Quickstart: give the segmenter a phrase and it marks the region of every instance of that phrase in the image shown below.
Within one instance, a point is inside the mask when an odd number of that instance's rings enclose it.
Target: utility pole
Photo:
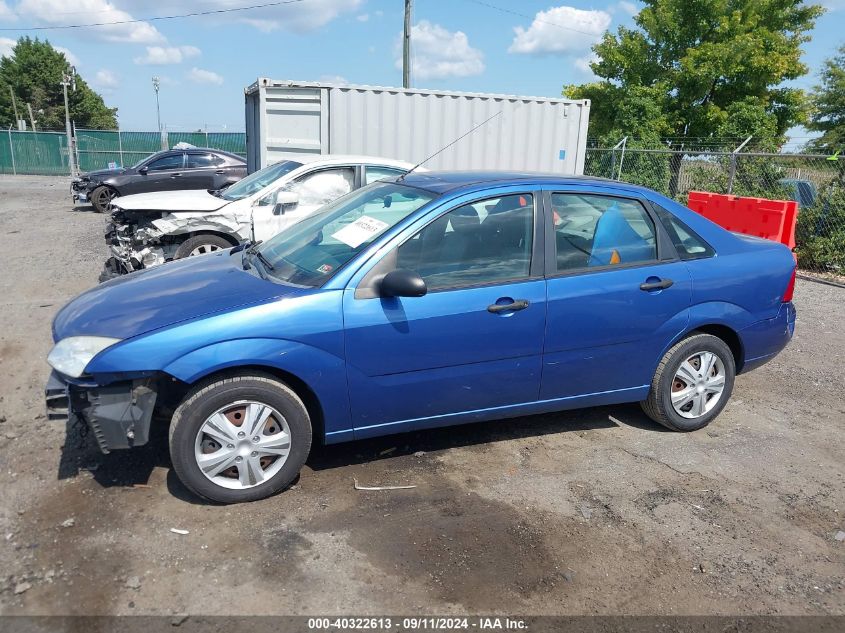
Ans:
[[[152,81],[155,92],[156,98],[157,119],[158,125],[158,132],[159,130],[161,148],[165,149],[161,123],[159,98],[160,80],[158,76],[153,76]]]
[[[35,121],[30,103],[27,103],[27,107],[32,128],[33,131],[37,131]]]
[[[9,89],[12,101],[15,118],[15,126],[17,127],[19,124],[19,120],[20,120],[16,104],[16,100],[14,92],[11,86],[9,86]]]
[[[62,82],[65,110],[65,115],[68,155],[69,167],[71,175],[76,175],[75,155],[73,147],[71,123],[70,122],[68,96],[68,86],[72,86],[75,91],[75,68],[71,67],[69,72],[63,72]]]
[[[411,25],[412,0],[405,0],[404,19],[403,52],[403,88],[410,88],[410,67]]]

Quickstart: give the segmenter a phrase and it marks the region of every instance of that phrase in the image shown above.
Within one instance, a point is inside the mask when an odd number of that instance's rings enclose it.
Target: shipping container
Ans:
[[[490,117],[494,118],[426,163],[429,170],[481,169],[499,169],[550,172],[570,175],[583,173],[590,104],[589,100],[576,100],[349,85],[273,80],[261,78],[245,89],[247,159],[249,172],[297,154],[361,154],[394,158],[416,163],[430,156]]]

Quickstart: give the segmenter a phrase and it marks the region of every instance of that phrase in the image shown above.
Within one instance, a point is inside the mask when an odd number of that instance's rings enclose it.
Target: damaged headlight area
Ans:
[[[120,339],[95,336],[74,336],[62,339],[53,348],[47,358],[49,364],[56,370],[67,376],[75,378],[82,376],[91,360],[100,352],[120,341]]]
[[[131,213],[119,208],[115,208],[106,227],[105,238],[111,254],[100,277],[100,281],[105,281],[113,277],[161,264],[172,258],[177,246],[162,240],[162,232],[153,226],[151,221],[157,218],[159,214],[143,213]]]

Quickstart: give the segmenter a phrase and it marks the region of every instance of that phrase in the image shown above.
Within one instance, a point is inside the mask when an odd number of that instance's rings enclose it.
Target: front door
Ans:
[[[266,240],[279,233],[312,214],[318,209],[355,189],[355,168],[350,166],[319,169],[302,175],[282,186],[282,189],[299,194],[297,203],[275,206],[275,190],[260,200],[254,209],[255,237],[259,240]]]
[[[388,298],[364,295],[354,287],[345,290],[344,309],[348,387],[356,437],[448,424],[460,413],[465,421],[482,412],[537,400],[540,381],[541,359],[546,312],[545,282],[542,276],[542,231],[535,194],[524,192],[480,200],[459,206],[440,216],[385,256],[394,268],[413,269],[424,278],[429,292],[423,297]]]
[[[554,192],[549,195],[550,211],[547,227],[553,237],[549,250],[553,255],[548,265],[548,311],[542,384],[540,398],[544,400],[620,392],[620,401],[624,400],[624,390],[634,390],[649,385],[663,347],[686,327],[691,296],[691,279],[685,263],[660,247],[659,226],[641,200],[577,192]]]
[[[180,190],[186,188],[182,180],[184,168],[184,152],[174,152],[157,158],[146,165],[146,173],[140,176],[132,185],[132,190],[126,193],[138,193],[158,191]]]

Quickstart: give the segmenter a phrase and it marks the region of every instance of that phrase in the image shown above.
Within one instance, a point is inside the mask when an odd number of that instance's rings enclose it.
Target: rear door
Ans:
[[[678,259],[671,242],[646,200],[581,189],[577,190],[552,190],[545,193],[547,213],[547,263],[548,313],[540,399],[555,399],[636,389],[648,385],[663,347],[685,328],[688,318],[692,286],[687,266]]]
[[[186,156],[186,164],[181,177],[184,189],[216,189],[215,182],[217,176],[216,172],[220,172],[221,175],[225,174],[224,165],[225,161],[220,157],[208,152],[187,151]]]
[[[489,410],[537,401],[545,320],[545,282],[542,276],[542,214],[535,192],[510,190],[457,204],[384,256],[356,288],[348,288],[343,298],[349,395],[356,437],[452,423],[455,415],[489,415]],[[413,269],[425,279],[429,292],[423,297],[382,298],[367,283],[394,268]]]

